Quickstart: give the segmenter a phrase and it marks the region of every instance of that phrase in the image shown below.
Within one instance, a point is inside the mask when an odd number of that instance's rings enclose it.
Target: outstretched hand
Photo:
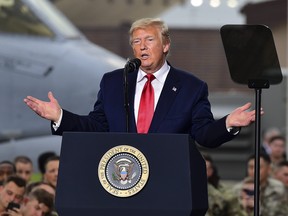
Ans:
[[[226,119],[226,126],[227,128],[232,127],[242,127],[247,126],[254,122],[256,117],[255,118],[256,110],[248,111],[251,107],[251,103],[246,103],[246,104],[242,106],[237,108],[228,115]],[[264,113],[264,112],[261,108],[261,115],[265,114]]]
[[[59,120],[61,113],[61,108],[58,102],[54,97],[51,91],[49,92],[48,93],[48,97],[50,101],[48,102],[40,100],[31,96],[27,96],[24,100],[24,101],[29,108],[30,108],[37,114],[43,118],[56,122]]]

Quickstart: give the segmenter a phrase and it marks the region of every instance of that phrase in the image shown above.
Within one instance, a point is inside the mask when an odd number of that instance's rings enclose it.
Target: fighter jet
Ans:
[[[124,59],[88,41],[85,37],[53,4],[46,0],[0,0],[0,97],[1,101],[0,110],[0,160],[12,160],[19,155],[28,155],[35,164],[39,154],[46,151],[53,151],[60,154],[61,137],[52,136],[50,130],[50,122],[39,117],[28,108],[23,101],[28,94],[44,100],[48,100],[47,95],[48,91],[52,91],[54,95],[63,107],[79,114],[87,114],[93,107],[99,88],[100,79],[104,73],[122,67],[125,63]]]

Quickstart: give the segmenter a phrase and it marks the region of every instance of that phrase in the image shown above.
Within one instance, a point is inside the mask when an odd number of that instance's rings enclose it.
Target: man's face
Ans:
[[[170,44],[164,44],[162,40],[162,37],[160,32],[157,28],[153,26],[149,26],[144,29],[137,29],[133,32],[132,37],[132,46],[134,54],[135,57],[140,59],[141,61],[141,69],[146,72],[148,73],[152,73],[160,69],[164,62],[166,58],[165,53],[169,50]]]
[[[276,139],[274,140],[273,141],[269,143],[269,146],[271,150],[271,155],[272,153],[273,157],[278,158],[284,157],[283,156],[285,152],[285,144],[284,140],[280,139]]]
[[[25,190],[25,189],[26,188],[17,186],[14,182],[8,182],[6,185],[2,186],[0,186],[0,208],[4,209],[8,206],[9,202],[13,202],[12,201],[16,203],[21,204]]]
[[[7,163],[8,164],[4,163],[0,165],[0,181],[3,181],[7,179],[9,175],[10,177],[13,173],[14,175],[14,170],[12,165]]]
[[[32,164],[30,163],[25,163],[19,162],[15,164],[16,170],[16,175],[17,175],[21,177],[25,180],[27,181],[25,182],[29,182],[31,178],[33,170]]]
[[[267,180],[269,176],[270,172],[270,165],[262,158],[260,158],[260,184],[265,183]],[[255,166],[254,159],[250,159],[248,162],[247,172],[249,177],[254,178],[254,172]]]
[[[25,203],[22,205],[21,210],[22,216],[42,216],[49,212],[49,209],[45,204],[41,203],[36,199],[33,199],[29,200]]]
[[[275,178],[279,180],[287,187],[288,187],[288,168],[287,166],[283,166],[280,168],[275,173]]]
[[[55,187],[56,187],[57,183],[58,174],[59,164],[59,160],[52,160],[54,161],[49,161],[46,166],[46,170],[44,176],[44,180],[48,183],[49,183]]]

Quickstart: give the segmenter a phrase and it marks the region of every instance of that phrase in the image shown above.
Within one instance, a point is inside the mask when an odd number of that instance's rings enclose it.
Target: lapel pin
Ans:
[[[176,89],[178,88],[174,87],[171,89],[175,92],[178,90]]]

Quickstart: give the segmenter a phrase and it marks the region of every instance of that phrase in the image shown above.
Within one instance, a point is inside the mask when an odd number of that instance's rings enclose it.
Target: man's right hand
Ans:
[[[50,101],[48,102],[40,100],[31,96],[27,96],[24,100],[24,101],[28,107],[34,111],[37,114],[43,118],[56,122],[59,120],[61,113],[61,108],[58,102],[54,97],[51,91],[49,92],[48,93],[48,97]]]

